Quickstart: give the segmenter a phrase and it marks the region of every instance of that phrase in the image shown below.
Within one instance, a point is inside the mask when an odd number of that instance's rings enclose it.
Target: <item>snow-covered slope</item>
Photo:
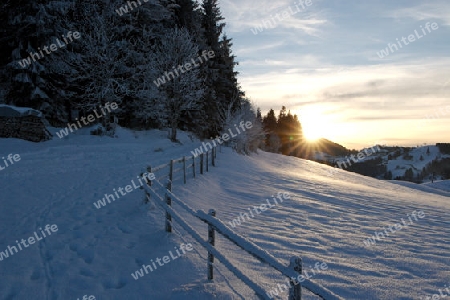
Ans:
[[[101,299],[256,299],[251,291],[218,263],[214,284],[206,281],[206,253],[177,225],[172,236],[164,232],[164,213],[152,205],[142,205],[143,191],[136,190],[98,210],[92,203],[128,184],[149,164],[158,165],[188,154],[201,144],[181,132],[181,144],[174,144],[167,140],[167,133],[159,131],[134,133],[120,128],[116,139],[80,135],[82,130],[68,137],[37,144],[13,139],[0,139],[0,156],[19,153],[22,159],[0,172],[0,252],[32,236],[47,224],[57,224],[57,231],[0,261],[0,299],[77,299],[89,294]],[[218,217],[227,224],[254,205],[261,205],[279,192],[288,192],[291,198],[247,220],[234,228],[237,232],[253,241],[287,264],[291,256],[298,255],[303,258],[306,272],[318,262],[327,264],[327,269],[319,272],[310,279],[325,286],[346,299],[416,299],[436,292],[448,282],[450,244],[449,197],[419,191],[340,170],[331,178],[327,171],[330,167],[312,162],[263,152],[250,157],[240,156],[225,147],[218,157],[217,166],[204,176],[189,180],[189,185],[174,184],[174,192],[192,207],[205,210],[216,208]],[[244,272],[269,290],[284,282],[281,275],[249,257],[219,237],[217,247],[226,253]],[[130,275],[143,266],[167,255],[182,243],[191,243],[195,249],[136,280]],[[424,217],[367,247],[363,240],[406,218],[414,212],[424,211]],[[197,231],[206,235],[206,226],[201,222],[192,222]],[[314,299],[308,295],[304,299]]]
[[[400,156],[392,160],[389,160],[388,165],[387,163],[388,171],[392,172],[394,179],[398,176],[403,176],[408,168],[412,168],[415,175],[420,174],[423,168],[432,161],[439,157],[445,158],[446,157],[450,157],[450,155],[441,154],[437,146],[423,146],[412,149],[409,153],[411,159],[407,160]],[[429,153],[426,152],[429,148]]]
[[[425,183],[422,185],[425,185],[431,188],[441,190],[446,191],[450,193],[450,180],[439,180],[441,181],[436,181],[432,183],[430,182]]]
[[[340,170],[331,180],[327,172],[328,167],[313,162],[266,153],[250,157],[233,157],[233,167],[228,163],[223,163],[218,170],[204,180],[195,182],[196,189],[189,187],[184,189],[191,199],[189,204],[197,208],[215,208],[218,212],[218,217],[225,221],[230,221],[254,205],[264,204],[266,199],[279,192],[290,192],[292,199],[262,213],[236,227],[237,232],[251,239],[264,248],[287,263],[291,255],[300,255],[304,260],[304,267],[314,266],[318,262],[326,262],[329,269],[312,278],[346,299],[417,299],[428,294],[434,294],[448,282],[448,272],[450,265],[450,221],[450,198],[415,190]],[[248,264],[245,266],[269,288],[283,283],[283,278],[271,275],[261,277],[259,265]],[[413,221],[412,225],[393,232],[387,226],[402,222],[402,218],[408,223],[408,215],[422,211],[426,216]],[[391,236],[376,241],[376,245],[368,246],[363,242],[376,232],[383,232],[386,228]],[[242,262],[242,258],[236,254],[236,262]],[[224,161],[231,161],[231,156]]]
[[[382,164],[386,166],[386,172],[391,172],[393,179],[404,176],[407,169],[412,169],[414,177],[415,178],[420,175],[423,169],[434,160],[445,158],[450,158],[450,155],[441,153],[438,146],[428,145],[430,146],[420,146],[412,148],[377,146],[371,147],[373,148],[362,149],[359,153],[363,154],[361,159],[357,159],[358,155],[354,155],[354,160],[351,159],[351,156],[343,156],[333,157],[320,153],[316,153],[315,160],[325,160],[335,165],[339,162],[344,169],[349,165],[355,164],[355,160],[359,163],[369,161],[377,158],[381,158]],[[423,177],[423,182],[431,181],[431,175]],[[379,175],[377,178],[382,179],[385,175],[384,173]],[[439,179],[440,176],[436,174],[434,180]]]
[[[450,180],[444,180],[432,182],[422,183],[424,184],[418,184],[406,181],[402,181],[394,180],[395,181],[390,181],[391,183],[407,187],[429,193],[436,194],[448,197],[450,197]]]

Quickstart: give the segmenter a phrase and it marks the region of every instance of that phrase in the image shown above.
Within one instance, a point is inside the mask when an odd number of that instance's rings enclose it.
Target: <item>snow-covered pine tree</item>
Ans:
[[[185,28],[179,29],[175,28],[168,31],[166,35],[159,44],[155,46],[155,52],[152,61],[152,66],[158,77],[165,78],[165,83],[160,82],[158,89],[158,101],[157,105],[163,108],[166,123],[171,129],[171,139],[176,142],[178,124],[181,114],[187,110],[197,109],[199,106],[199,101],[204,92],[203,79],[200,75],[200,69],[195,67],[183,74],[176,75],[178,71],[174,70],[179,66],[196,59],[198,54],[198,47],[192,40],[189,33]],[[155,84],[159,78],[154,78]]]
[[[44,111],[45,115],[51,122],[57,119],[59,102],[54,103],[50,103],[56,91],[51,87],[51,75],[48,69],[48,62],[52,59],[51,55],[41,51],[41,47],[48,45],[55,33],[53,28],[56,21],[55,12],[51,5],[45,2],[33,1],[22,1],[14,2],[10,1],[5,5],[8,10],[7,29],[11,34],[9,41],[13,46],[11,53],[11,61],[8,65],[8,68],[11,80],[6,95],[6,102],[13,105],[30,107]]]
[[[5,99],[4,98],[7,90],[11,83],[10,77],[11,78],[10,74],[7,69],[7,65],[12,61],[13,42],[15,38],[14,33],[15,28],[13,26],[9,25],[10,11],[14,5],[12,0],[9,1],[3,1],[3,3],[0,3],[0,43],[3,47],[0,47],[0,103],[4,103]]]
[[[80,111],[81,115],[86,115],[107,102],[116,102],[120,109],[121,99],[119,94],[124,88],[123,76],[121,70],[126,52],[122,52],[121,43],[127,44],[118,33],[117,27],[120,19],[116,14],[112,5],[105,5],[103,1],[97,0],[85,1],[77,0],[74,9],[73,15],[76,19],[76,28],[79,28],[82,37],[77,41],[77,45],[69,53],[59,58],[71,67],[70,74],[71,78],[70,82],[72,87],[77,91],[76,96],[73,100],[73,106]],[[66,27],[74,20],[67,19]]]
[[[216,54],[215,58],[203,66],[202,71],[206,79],[205,84],[205,92],[202,103],[202,109],[204,117],[203,121],[200,125],[202,129],[201,135],[208,137],[217,134],[221,129],[220,117],[218,113],[221,109],[218,100],[218,94],[216,89],[216,85],[219,84],[219,67],[218,63],[220,50],[220,38],[225,24],[221,21],[225,19],[221,15],[217,0],[204,0],[202,4],[202,27],[204,31],[203,39],[205,48],[212,50]],[[224,105],[225,109],[228,105]]]
[[[195,1],[191,0],[175,0],[175,2],[178,7],[174,10],[175,18],[175,23],[178,28],[186,28],[189,32],[192,38],[200,47],[202,50],[202,35],[201,20],[202,16],[199,4]]]
[[[226,117],[223,121],[221,134],[229,133],[232,132],[235,136],[231,136],[230,141],[226,143],[234,148],[238,153],[249,154],[256,151],[263,146],[265,137],[265,132],[262,124],[257,117],[257,114],[252,104],[248,99],[244,99],[240,108],[232,111],[232,103],[230,103],[228,107],[221,115]],[[238,129],[242,121],[245,126],[245,122],[251,122],[251,128],[245,130],[240,129],[240,133],[237,133],[236,126]]]
[[[220,41],[220,50],[217,62],[219,67],[218,71],[219,75],[218,85],[216,86],[217,94],[219,98],[217,99],[219,104],[226,106],[231,102],[232,97],[238,96],[241,101],[233,102],[232,110],[238,110],[243,102],[245,95],[241,89],[238,82],[237,78],[238,72],[235,71],[235,67],[239,64],[235,61],[235,57],[231,50],[232,44],[232,40],[228,38],[225,34]]]
[[[51,58],[46,63],[46,67],[49,73],[48,86],[52,91],[52,96],[47,100],[47,105],[41,109],[47,117],[52,119],[53,126],[64,126],[69,122],[75,121],[71,113],[74,108],[74,102],[79,89],[73,87],[72,83],[74,72],[73,68],[69,64],[65,63],[67,56],[71,56],[76,49],[80,49],[79,41],[75,39],[51,54]],[[67,36],[68,32],[72,32],[81,31],[80,27],[77,23],[75,18],[70,18],[72,12],[75,5],[73,1],[69,0],[50,1],[47,8],[55,17],[55,21],[52,25],[53,35],[49,43],[56,43],[56,39],[62,40],[62,35]]]
[[[232,42],[225,36],[221,36],[225,25],[217,0],[204,0],[202,7],[203,12],[202,25],[204,33],[205,46],[215,52],[216,57],[210,61],[204,70],[207,79],[206,84],[206,90],[203,104],[203,108],[206,119],[207,132],[210,134],[215,134],[222,129],[220,119],[218,112],[228,109],[230,103],[233,103],[232,110],[238,110],[245,96],[238,84],[236,76],[237,74],[234,69],[237,64],[231,50]],[[240,101],[233,100],[237,95]]]
[[[157,74],[153,68],[155,55],[154,50],[155,45],[160,45],[168,29],[186,27],[190,33],[191,41],[198,46],[197,53],[189,58],[195,58],[204,50],[214,50],[215,55],[223,56],[216,62],[212,58],[197,69],[203,73],[197,77],[208,78],[207,96],[199,99],[203,107],[195,106],[195,114],[182,114],[182,125],[198,126],[200,135],[206,136],[206,132],[217,134],[222,126],[218,112],[232,101],[232,97],[225,95],[237,94],[232,84],[234,58],[231,53],[229,40],[220,38],[224,24],[216,0],[206,0],[200,8],[195,0],[150,0],[120,16],[115,10],[129,4],[121,0],[73,0],[39,1],[7,0],[0,5],[2,9],[1,31],[2,53],[6,53],[0,60],[0,79],[8,88],[8,101],[12,104],[31,107],[42,110],[53,126],[64,126],[68,122],[73,122],[77,114],[71,115],[77,109],[81,115],[109,101],[119,102],[119,121],[126,126],[138,126],[146,123],[155,126],[169,126],[166,103],[161,100],[161,93],[153,83]],[[48,46],[69,31],[80,31],[81,38],[29,64],[22,68],[18,62],[28,58],[30,52],[37,53],[40,47]],[[234,110],[241,105],[241,100],[235,104]],[[10,65],[6,76],[6,64]]]
[[[173,0],[162,1],[156,0],[151,0],[146,2],[126,15],[120,17],[119,23],[116,27],[118,34],[125,43],[121,41],[120,48],[124,57],[123,63],[121,67],[122,78],[125,86],[124,92],[119,94],[122,96],[121,111],[119,115],[122,124],[126,126],[137,127],[154,127],[161,126],[160,119],[166,119],[159,115],[161,111],[156,100],[157,96],[157,91],[152,81],[155,75],[152,66],[151,59],[153,55],[153,51],[152,47],[156,44],[163,38],[167,29],[175,27],[174,12],[177,8]],[[119,0],[114,6],[116,9],[126,2]]]
[[[265,149],[270,152],[278,153],[280,149],[281,145],[281,141],[277,134],[277,119],[275,113],[273,109],[270,109],[266,116],[263,117],[263,127],[266,134],[265,145]]]

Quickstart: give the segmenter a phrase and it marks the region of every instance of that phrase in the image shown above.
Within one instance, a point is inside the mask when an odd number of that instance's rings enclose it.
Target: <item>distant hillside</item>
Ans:
[[[372,150],[364,149],[358,152],[354,150],[347,150],[349,154],[339,155],[333,155],[328,153],[324,150],[324,146],[316,148],[319,149],[312,155],[309,158],[313,160],[335,166],[338,165],[345,170],[380,179],[395,180],[402,180],[420,183],[437,180],[450,179],[450,144],[439,143],[434,146],[406,147],[401,147],[397,146],[393,147],[381,146],[374,147]],[[326,144],[328,146],[331,144],[339,145],[331,142]]]
[[[307,143],[304,147],[304,158],[319,161],[327,161],[331,158],[336,157],[350,155],[358,152],[355,150],[350,150],[343,146],[339,144],[323,138],[313,143]]]

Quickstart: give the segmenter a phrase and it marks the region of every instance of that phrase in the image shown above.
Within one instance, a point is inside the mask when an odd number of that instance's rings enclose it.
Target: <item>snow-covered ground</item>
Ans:
[[[434,189],[438,189],[446,191],[450,193],[450,180],[439,180],[441,181],[429,182],[422,184],[425,185]]]
[[[448,197],[450,197],[450,180],[441,180],[432,182],[428,182],[420,184],[418,184],[406,181],[396,181],[394,180],[389,182],[400,185],[425,192],[436,194]]]
[[[19,154],[21,159],[0,172],[0,242],[0,252],[32,236],[47,224],[57,224],[57,231],[0,261],[0,299],[82,299],[83,295],[92,295],[100,299],[255,299],[254,294],[218,262],[214,284],[206,281],[206,252],[175,223],[175,234],[164,233],[164,213],[152,204],[143,205],[143,190],[135,190],[98,210],[92,204],[120,187],[125,188],[148,164],[155,166],[189,154],[202,143],[190,139],[184,132],[180,136],[181,144],[172,144],[163,131],[133,132],[119,128],[118,139],[81,135],[89,130],[80,130],[64,139],[57,139],[39,144],[13,139],[0,139],[0,155]],[[261,205],[279,192],[289,193],[289,199],[250,218],[233,229],[268,251],[286,264],[291,256],[297,255],[303,258],[304,270],[309,271],[317,262],[326,263],[327,269],[319,272],[311,278],[346,299],[415,299],[436,293],[450,283],[450,200],[448,196],[418,190],[340,170],[331,178],[327,171],[331,167],[299,159],[261,152],[250,157],[237,155],[227,148],[218,154],[217,166],[204,176],[188,180],[189,185],[174,184],[174,193],[196,209],[216,208],[218,217],[227,224],[254,205]],[[249,276],[269,291],[285,281],[279,273],[263,265],[220,238],[216,245]],[[192,243],[194,249],[136,280],[131,275],[145,264],[167,255],[182,243]],[[408,218],[414,212],[423,211],[424,216],[368,246],[363,242],[374,234]],[[197,231],[206,237],[206,226],[187,217]],[[315,299],[308,294],[304,299]]]

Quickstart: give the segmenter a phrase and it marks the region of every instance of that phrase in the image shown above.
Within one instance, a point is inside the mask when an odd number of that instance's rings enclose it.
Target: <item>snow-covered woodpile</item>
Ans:
[[[0,137],[7,138],[17,138],[35,142],[39,142],[51,139],[52,135],[46,128],[41,112],[28,108],[19,107],[4,105],[0,105]]]

